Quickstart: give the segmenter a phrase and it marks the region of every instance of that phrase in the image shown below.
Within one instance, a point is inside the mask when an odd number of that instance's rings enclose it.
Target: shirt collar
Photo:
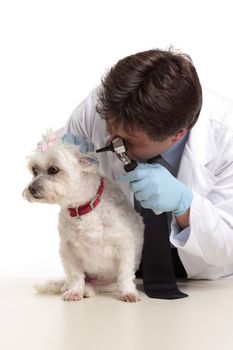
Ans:
[[[184,147],[188,139],[189,135],[189,130],[182,138],[171,147],[161,154],[161,155],[174,169],[179,162],[183,152]]]

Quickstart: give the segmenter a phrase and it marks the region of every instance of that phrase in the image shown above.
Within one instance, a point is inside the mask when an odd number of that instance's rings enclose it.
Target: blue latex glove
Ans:
[[[85,153],[89,152],[93,152],[94,151],[94,147],[93,143],[86,141],[82,136],[71,134],[73,133],[66,133],[62,138],[64,142],[75,144],[80,146],[80,152]]]
[[[119,181],[129,181],[136,198],[140,203],[142,207],[152,209],[157,215],[163,212],[173,212],[175,216],[182,215],[190,206],[192,201],[193,195],[190,189],[175,178],[166,168],[159,164],[144,164],[140,163],[134,170],[129,172],[122,176],[118,177]]]

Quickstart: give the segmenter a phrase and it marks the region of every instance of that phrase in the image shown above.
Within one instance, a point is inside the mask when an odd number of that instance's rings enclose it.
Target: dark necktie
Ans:
[[[151,298],[172,299],[187,297],[188,295],[180,291],[177,287],[172,258],[171,247],[169,237],[168,216],[165,212],[157,216],[151,209],[146,209],[140,206],[139,202],[135,201],[135,209],[140,212],[144,220],[145,227],[143,251],[142,256],[142,274],[145,293]],[[171,166],[159,155],[147,161],[149,163],[159,163],[167,168],[171,173],[173,172]]]

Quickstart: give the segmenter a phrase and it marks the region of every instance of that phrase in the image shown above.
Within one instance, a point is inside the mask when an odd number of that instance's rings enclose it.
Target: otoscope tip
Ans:
[[[107,152],[105,151],[110,151],[114,152],[115,151],[112,144],[110,144],[106,146],[97,150],[96,149],[96,153]]]

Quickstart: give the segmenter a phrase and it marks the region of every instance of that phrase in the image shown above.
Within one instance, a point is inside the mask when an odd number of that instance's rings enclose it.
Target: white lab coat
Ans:
[[[177,247],[180,258],[187,272],[189,278],[198,279],[215,279],[233,274],[233,102],[209,90],[203,90],[203,106],[198,121],[192,129],[184,149],[177,178],[193,191],[193,199],[190,209],[190,226],[182,231],[178,225],[174,216],[171,225],[170,242]],[[93,143],[96,149],[103,147],[109,136],[106,130],[106,123],[95,110],[96,100],[96,90],[94,89],[86,99],[82,101],[74,111],[61,133],[70,132],[82,136]],[[122,162],[111,152],[99,153],[100,170],[102,174],[116,181],[118,176],[124,173]],[[133,195],[127,183],[118,183],[121,187],[133,205]]]

